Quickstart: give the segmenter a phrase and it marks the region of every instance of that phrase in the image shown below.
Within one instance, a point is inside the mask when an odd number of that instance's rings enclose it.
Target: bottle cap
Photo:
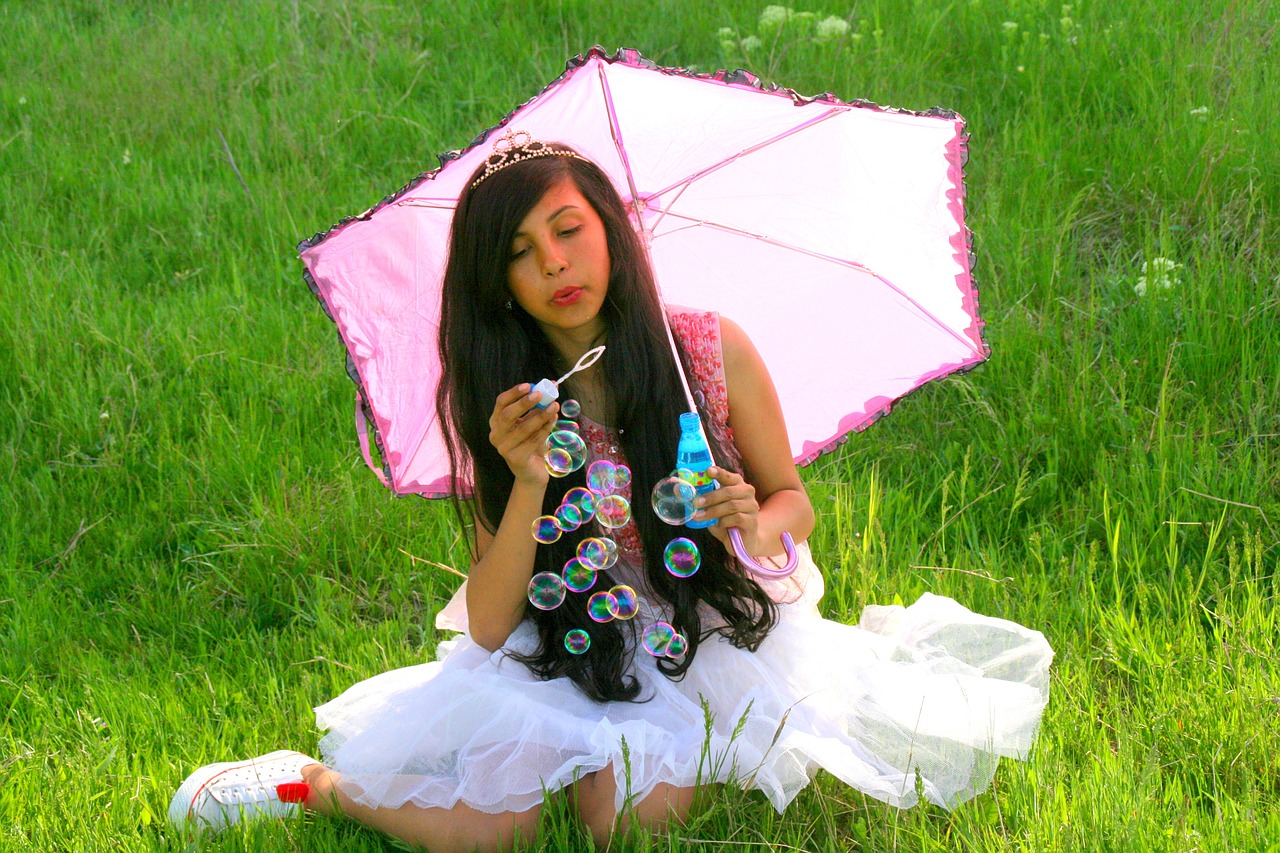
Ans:
[[[535,408],[544,409],[558,398],[558,386],[556,382],[547,378],[543,378],[530,390],[541,395],[539,399],[535,404]]]

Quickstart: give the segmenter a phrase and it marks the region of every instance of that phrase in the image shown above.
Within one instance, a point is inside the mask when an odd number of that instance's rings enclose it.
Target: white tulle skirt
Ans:
[[[870,606],[856,627],[825,620],[816,613],[822,582],[804,550],[799,599],[781,606],[781,621],[754,653],[719,639],[705,640],[683,681],[668,680],[642,650],[634,665],[647,701],[596,704],[566,679],[542,681],[502,651],[490,654],[466,636],[441,644],[438,661],[391,671],[359,683],[316,710],[325,762],[342,773],[344,791],[366,806],[450,807],[460,802],[484,812],[523,811],[590,772],[608,769],[617,779],[617,808],[642,799],[661,782],[683,787],[720,781],[760,790],[780,812],[821,768],[851,786],[895,806],[911,807],[921,791],[930,802],[950,808],[988,788],[1000,757],[1026,758],[1048,698],[1048,672],[1053,653],[1042,634],[1005,620],[976,615],[951,599],[927,594],[910,606]],[[531,652],[538,641],[532,625],[524,622],[509,639],[507,649]]]

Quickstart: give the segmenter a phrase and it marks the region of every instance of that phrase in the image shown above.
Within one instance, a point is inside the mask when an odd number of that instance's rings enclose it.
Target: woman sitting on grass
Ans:
[[[709,786],[733,784],[760,790],[781,812],[820,768],[873,797],[907,808],[923,796],[949,809],[987,788],[1000,756],[1026,757],[1046,701],[1050,650],[1041,634],[1006,621],[976,615],[949,599],[927,595],[910,607],[868,607],[858,627],[823,620],[817,611],[824,584],[802,543],[799,569],[785,581],[756,579],[740,565],[728,543],[728,528],[737,528],[748,551],[765,561],[777,553],[784,530],[801,541],[812,531],[814,513],[792,460],[780,406],[767,369],[740,327],[712,313],[663,308],[644,251],[606,174],[568,147],[515,137],[476,174],[457,207],[444,286],[440,346],[444,367],[438,402],[457,482],[474,483],[474,532],[470,578],[443,614],[442,625],[465,633],[441,647],[439,661],[377,675],[317,709],[324,763],[290,751],[199,769],[181,786],[169,810],[172,821],[219,828],[251,815],[310,811],[347,817],[429,851],[503,850],[534,838],[544,803],[563,797],[601,847],[636,825],[652,831],[686,820]],[[696,521],[714,524],[677,533],[695,542],[702,559],[693,575],[677,578],[663,561],[672,530],[645,508],[616,530],[591,523],[542,545],[529,534],[535,520],[554,511],[584,475],[552,478],[545,459],[547,438],[564,415],[557,402],[541,409],[526,377],[562,375],[593,347],[607,346],[602,359],[569,380],[562,396],[579,400],[578,426],[590,460],[630,466],[631,482],[612,485],[644,507],[653,485],[670,475],[685,400],[664,328],[664,310],[700,400],[718,489],[699,496]],[[586,538],[613,540],[618,561],[551,610],[529,605],[531,578],[559,572]],[[597,622],[589,611],[590,595],[621,587],[632,590],[636,616]],[[672,627],[660,649],[644,633],[659,622]]]

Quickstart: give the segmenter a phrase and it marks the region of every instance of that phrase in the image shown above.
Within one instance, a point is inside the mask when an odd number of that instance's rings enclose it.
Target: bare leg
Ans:
[[[505,851],[512,847],[517,837],[526,842],[535,839],[541,806],[536,806],[524,812],[489,814],[460,804],[451,808],[426,808],[410,805],[394,808],[372,808],[356,803],[336,785],[340,774],[318,763],[303,768],[303,776],[313,790],[303,805],[308,810],[327,815],[344,816],[409,844],[437,853],[471,853],[475,851]]]
[[[672,823],[683,824],[691,814],[700,788],[681,788],[667,784],[660,784],[647,796],[620,815],[616,812],[614,804],[617,787],[611,765],[580,780],[570,788],[571,800],[580,818],[590,831],[597,849],[608,849],[615,832],[624,837],[633,825],[652,831],[661,832]]]

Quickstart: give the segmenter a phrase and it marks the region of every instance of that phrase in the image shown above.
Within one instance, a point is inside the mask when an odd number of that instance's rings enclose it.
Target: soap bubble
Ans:
[[[670,658],[677,658],[684,654],[687,649],[688,643],[684,636],[676,632],[672,637],[665,651],[665,655]]]
[[[613,565],[618,561],[618,545],[613,539],[606,537],[599,537],[598,541],[604,545],[604,557],[600,565],[600,569],[612,569]]]
[[[696,487],[698,484],[699,475],[687,468],[677,468],[672,472],[671,476],[675,477]]]
[[[568,475],[572,471],[573,461],[572,455],[563,448],[552,448],[547,450],[545,458],[545,463],[548,471],[553,477],[560,478]]]
[[[577,557],[592,569],[599,570],[606,568],[605,564],[609,555],[609,550],[602,539],[593,537],[582,540],[579,544],[577,550]]]
[[[546,449],[546,462],[548,470],[553,476],[561,477],[581,468],[585,462],[586,456],[585,442],[577,433],[569,430],[556,430],[549,435],[545,443]]]
[[[600,499],[596,507],[596,517],[599,523],[607,528],[614,529],[624,526],[631,519],[631,509],[629,501],[623,495],[611,494]]]
[[[563,430],[578,433],[580,432],[580,427],[578,423],[572,420],[561,419],[556,421],[554,428],[555,431],[559,431]]]
[[[581,409],[579,402],[573,399],[566,399],[561,404],[560,411],[567,418],[575,418],[579,416]]]
[[[617,606],[617,600],[611,592],[597,592],[588,598],[588,614],[593,621],[600,623],[606,623],[614,619]]]
[[[696,573],[700,565],[700,554],[696,544],[691,540],[682,537],[670,541],[663,552],[664,564],[669,572],[673,575],[680,578],[686,578]]]
[[[562,530],[566,532],[576,530],[583,522],[583,518],[577,506],[567,503],[563,503],[555,511],[554,516]]]
[[[532,605],[541,610],[552,610],[562,603],[566,595],[564,581],[560,576],[552,572],[542,572],[533,576],[528,587],[528,599]]]
[[[666,622],[660,621],[651,624],[644,629],[641,638],[642,645],[649,654],[655,657],[661,657],[665,656],[672,640],[676,635],[674,628]]]
[[[675,526],[682,525],[692,519],[695,511],[693,501],[696,496],[696,490],[687,482],[675,476],[671,476],[659,481],[654,487],[651,496],[651,504],[655,513],[663,522]]]
[[[563,532],[555,516],[545,515],[537,518],[532,525],[532,534],[534,539],[541,544],[550,544],[556,542]]]
[[[584,653],[589,649],[590,643],[590,636],[585,630],[579,629],[572,629],[566,633],[564,643],[566,650],[572,654],[579,655]]]
[[[632,471],[625,465],[616,465],[613,477],[613,491],[620,492],[627,488],[630,484],[632,479]]]
[[[600,495],[606,495],[613,491],[613,485],[616,466],[610,460],[598,460],[588,465],[586,478],[589,489]]]
[[[614,598],[614,605],[613,614],[616,619],[628,620],[635,616],[639,608],[639,601],[635,590],[627,585],[619,584],[610,589],[609,594]]]
[[[590,589],[596,583],[596,570],[587,565],[579,559],[575,557],[566,562],[562,574],[563,580],[566,587],[575,592],[584,592]]]
[[[596,497],[588,488],[576,487],[567,491],[561,503],[570,504],[576,507],[581,515],[582,523],[589,521],[595,512]]]

